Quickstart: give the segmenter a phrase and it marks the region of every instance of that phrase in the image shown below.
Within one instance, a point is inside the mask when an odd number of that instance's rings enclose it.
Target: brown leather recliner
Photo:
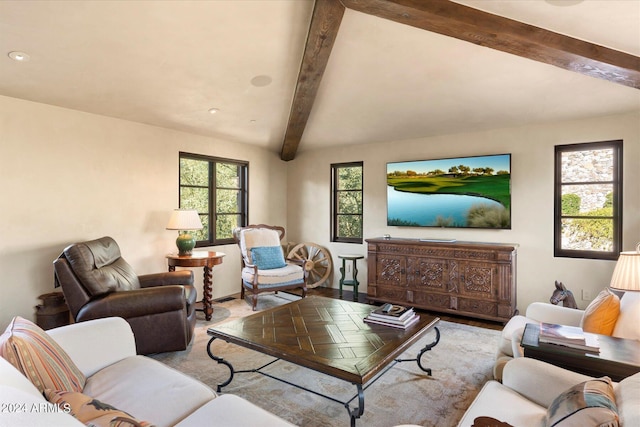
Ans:
[[[131,326],[134,333],[138,354],[146,354],[182,350],[186,349],[192,338],[196,320],[195,307],[197,292],[193,285],[193,272],[186,270],[137,276],[131,267],[121,256],[120,249],[112,237],[104,237],[100,239],[69,245],[54,263],[56,286],[61,286],[71,313],[76,322],[114,316],[124,318]]]

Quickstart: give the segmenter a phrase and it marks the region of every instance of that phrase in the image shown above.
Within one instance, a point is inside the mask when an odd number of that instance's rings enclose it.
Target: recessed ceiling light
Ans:
[[[27,54],[23,52],[17,51],[13,51],[8,53],[8,56],[12,59],[19,62],[25,62],[29,60],[30,56]]]
[[[263,87],[268,85],[272,82],[272,78],[270,76],[266,75],[258,75],[251,79],[251,84],[254,86],[259,87]]]
[[[220,110],[217,108],[211,108],[207,111],[211,114],[215,114]]]

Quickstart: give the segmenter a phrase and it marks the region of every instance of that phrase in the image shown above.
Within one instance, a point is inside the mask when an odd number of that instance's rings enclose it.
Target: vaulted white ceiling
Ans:
[[[281,150],[314,4],[311,0],[113,1],[5,1],[0,1],[0,94],[258,146],[277,152]],[[621,113],[640,110],[639,90],[347,9],[342,22],[312,109],[298,151],[344,144],[361,144]],[[556,6],[564,0],[459,0],[460,3],[640,57],[640,0],[586,0],[573,6]],[[10,51],[23,51],[31,56],[28,62],[15,62],[7,56]]]

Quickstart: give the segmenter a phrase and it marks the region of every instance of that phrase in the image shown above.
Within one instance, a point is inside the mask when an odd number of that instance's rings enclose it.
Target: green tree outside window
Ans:
[[[606,259],[617,259],[622,246],[622,141],[600,142],[555,146],[555,215],[554,248],[555,256],[581,258]]]
[[[204,229],[195,232],[197,242],[195,246],[204,246],[233,243],[232,230],[236,227],[247,225],[247,191],[248,164],[244,162],[210,157],[186,153],[180,153],[180,196],[179,207],[198,210]]]
[[[331,240],[339,242],[362,243],[363,233],[363,162],[356,162],[354,163],[344,163],[331,165],[332,178],[332,231]]]

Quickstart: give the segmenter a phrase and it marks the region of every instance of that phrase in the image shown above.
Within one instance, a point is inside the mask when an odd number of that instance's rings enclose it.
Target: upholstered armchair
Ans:
[[[525,315],[516,315],[509,320],[501,332],[494,368],[494,376],[495,380],[501,380],[504,366],[513,358],[522,356],[523,350],[520,345],[523,332],[527,323],[549,323],[573,326],[579,326],[587,332],[634,340],[640,340],[640,329],[638,325],[640,318],[640,294],[636,292],[627,292],[620,298],[608,289],[605,289],[593,300],[585,310],[575,309],[539,302],[534,302],[527,307]]]
[[[119,247],[112,237],[104,237],[100,239],[69,245],[54,263],[55,281],[57,286],[61,287],[73,318],[77,322],[113,316],[123,318],[130,324],[135,336],[136,345],[138,354],[146,354],[182,350],[186,349],[192,338],[195,325],[195,305],[197,293],[193,285],[193,273],[189,271],[167,272],[137,276],[131,267],[121,256]]]
[[[250,292],[252,296],[252,309],[256,311],[258,293],[302,288],[302,297],[306,297],[307,287],[307,274],[304,268],[304,260],[285,259],[281,243],[285,231],[283,227],[260,224],[233,229],[233,236],[240,249],[242,262],[241,279],[241,297],[245,299],[245,292]]]

